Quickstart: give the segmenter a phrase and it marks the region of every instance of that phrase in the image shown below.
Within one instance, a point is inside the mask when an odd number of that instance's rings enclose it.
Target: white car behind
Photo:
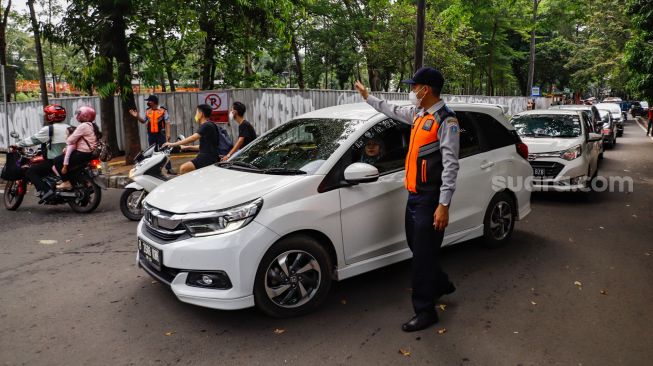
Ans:
[[[534,173],[533,189],[541,191],[571,191],[586,190],[590,185],[591,181],[598,173],[598,164],[602,141],[602,135],[593,132],[592,122],[581,110],[550,110],[535,110],[523,112],[512,117],[511,122],[524,143],[528,144],[529,154],[529,160]]]

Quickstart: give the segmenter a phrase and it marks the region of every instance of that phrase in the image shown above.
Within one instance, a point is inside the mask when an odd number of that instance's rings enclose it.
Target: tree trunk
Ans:
[[[136,155],[140,152],[141,148],[140,144],[138,124],[129,113],[129,110],[136,108],[135,100],[131,83],[132,79],[132,74],[128,46],[125,32],[127,27],[122,11],[116,7],[111,17],[113,22],[113,34],[114,38],[113,47],[113,53],[118,65],[118,86],[121,94],[122,112],[122,120],[125,137],[124,148],[125,146],[125,164],[132,164]]]
[[[532,26],[530,44],[529,68],[528,77],[527,92],[526,96],[530,96],[533,85],[534,78],[535,58],[536,33],[537,13],[539,2],[541,0],[533,0],[533,11]]]
[[[7,5],[4,11],[0,6],[0,16],[1,20],[0,27],[0,64],[7,66],[6,48],[7,46],[6,39],[6,28],[7,26],[9,13],[11,9],[11,5],[12,1],[9,0]]]
[[[425,19],[425,0],[417,0],[417,25],[416,30],[414,62],[415,64],[415,72],[423,66],[424,48]]]
[[[30,11],[30,17],[33,30],[35,44],[35,48],[40,80],[41,100],[44,107],[49,104],[48,95],[45,77],[45,73],[42,49],[40,35],[39,27],[34,9],[34,5],[33,0],[26,1]]]
[[[305,89],[305,84],[303,72],[302,63],[300,58],[299,49],[294,33],[291,39],[291,43],[294,57],[297,75],[297,79],[298,85],[300,89]]]
[[[101,62],[101,70],[98,74],[97,81],[99,85],[109,85],[113,83],[113,62],[111,50],[113,31],[109,25],[104,22],[100,30],[99,57],[98,62]],[[103,133],[103,138],[112,150],[117,152],[119,151],[117,139],[115,107],[115,91],[113,89],[110,95],[100,95],[101,119],[101,125]]]
[[[486,94],[489,96],[493,96],[494,92],[493,75],[493,63],[494,59],[495,43],[496,35],[498,27],[498,21],[496,17],[493,25],[492,34],[490,42],[490,47],[488,59],[487,72],[488,78],[487,89]]]
[[[201,83],[200,88],[203,90],[209,90],[213,89],[213,72],[215,61],[215,50],[214,43],[215,23],[209,20],[205,20],[201,17],[199,22],[200,30],[204,32],[206,35],[204,42],[204,51],[201,75]]]
[[[163,93],[167,92],[166,91],[166,84],[165,77],[163,73],[160,73],[159,76],[159,80],[162,90]]]

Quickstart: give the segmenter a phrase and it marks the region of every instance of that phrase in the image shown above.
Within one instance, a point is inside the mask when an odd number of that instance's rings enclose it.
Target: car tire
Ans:
[[[483,246],[490,248],[495,248],[500,246],[511,239],[513,232],[517,213],[515,201],[511,195],[504,191],[496,194],[492,199],[489,204],[484,217],[484,239]]]
[[[321,305],[326,298],[331,287],[333,267],[331,257],[325,248],[314,238],[304,235],[296,235],[282,239],[271,247],[266,253],[259,264],[255,279],[253,292],[256,306],[265,313],[273,317],[283,318],[303,315],[312,311]]]

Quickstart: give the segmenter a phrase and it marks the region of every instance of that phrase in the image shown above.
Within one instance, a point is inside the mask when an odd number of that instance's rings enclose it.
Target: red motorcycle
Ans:
[[[72,167],[71,172],[73,189],[64,191],[56,190],[54,194],[46,199],[38,202],[49,205],[68,204],[77,213],[90,213],[97,208],[101,200],[101,187],[105,186],[100,176],[100,160],[93,160],[84,166]],[[24,174],[29,167],[45,162],[44,157],[40,150],[18,148],[10,151],[7,155],[7,161],[2,173],[3,179],[7,180],[4,191],[4,204],[6,209],[13,211],[19,208],[27,191],[28,182]],[[53,189],[61,179],[53,173],[41,178]]]

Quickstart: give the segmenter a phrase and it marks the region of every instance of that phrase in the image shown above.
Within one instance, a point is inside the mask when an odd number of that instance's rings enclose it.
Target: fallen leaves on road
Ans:
[[[443,311],[445,311],[447,306],[446,304],[439,304],[439,308]]]
[[[442,328],[437,330],[438,334],[443,334],[447,332],[447,329],[446,328]]]
[[[45,240],[39,240],[39,244],[46,245],[51,245],[56,244],[59,242],[56,240],[49,240],[43,239]]]
[[[66,242],[64,243],[69,243],[73,240],[68,239],[64,241]]]
[[[600,229],[603,230],[605,229],[603,226],[599,226]]]
[[[575,241],[571,238],[569,238],[569,242],[573,242]]]
[[[165,335],[166,336],[171,336],[176,332],[168,331],[170,332],[166,332]]]
[[[412,353],[408,350],[403,349],[399,349],[398,353],[406,357],[409,357],[411,354]]]
[[[531,301],[532,306],[533,305],[537,305],[538,304],[534,301]]]
[[[343,299],[340,301],[342,305],[346,305],[347,304],[347,300]]]
[[[600,292],[602,295],[607,295],[607,290],[602,289]]]
[[[579,281],[575,281],[574,284],[575,285],[580,289],[578,290],[582,289],[582,283]]]
[[[633,218],[637,218],[637,215],[635,214],[632,215]]]
[[[519,332],[517,331],[512,332],[515,334],[519,334]]]
[[[645,256],[650,256],[651,254],[647,252],[646,251]]]
[[[283,334],[285,331],[285,329],[276,328],[274,331],[275,334]]]

